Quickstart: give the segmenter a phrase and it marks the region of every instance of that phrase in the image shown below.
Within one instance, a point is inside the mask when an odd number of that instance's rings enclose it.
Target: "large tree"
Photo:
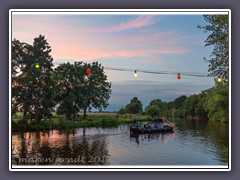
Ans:
[[[102,109],[106,109],[108,105],[108,101],[110,97],[111,91],[111,83],[107,81],[107,76],[104,71],[103,66],[97,62],[92,62],[94,63],[83,63],[77,64],[82,67],[83,71],[81,71],[85,74],[87,69],[90,68],[91,72],[89,75],[85,75],[84,81],[82,88],[81,98],[79,100],[78,105],[83,109],[84,115],[84,119],[86,116],[86,112],[87,110],[91,110],[93,108],[97,109],[102,112]]]
[[[170,106],[171,108],[180,109],[184,106],[183,105],[184,101],[188,98],[184,95],[181,95],[181,96],[177,98],[173,101],[170,103]]]
[[[162,116],[164,111],[166,108],[166,103],[159,99],[155,99],[150,102],[150,103],[145,109],[146,114],[153,116]]]
[[[204,90],[203,92],[199,94],[195,94],[188,97],[183,103],[182,109],[183,109],[185,116],[185,117],[198,118],[204,119],[208,119],[207,113],[203,107],[204,102],[205,104],[206,98],[206,93]]]
[[[209,119],[212,119],[216,121],[228,121],[228,113],[229,109],[228,104],[228,100],[229,96],[228,92],[229,70],[229,15],[205,15],[204,18],[208,24],[204,26],[198,26],[199,28],[204,29],[204,32],[209,33],[208,38],[204,41],[206,42],[205,46],[213,46],[213,50],[210,56],[210,59],[205,59],[209,64],[209,69],[210,75],[219,76],[223,79],[223,84],[217,83],[216,87],[206,91],[207,94],[203,103],[204,109],[207,113]]]
[[[136,97],[134,97],[130,102],[130,103],[126,105],[125,109],[127,113],[135,114],[142,113],[143,109],[142,108],[142,102]]]
[[[155,105],[149,105],[146,109],[145,111],[147,115],[149,115],[153,117],[157,116],[161,116],[161,112],[159,106]]]
[[[23,61],[26,58],[27,54],[25,53],[27,50],[27,44],[25,43],[23,43],[18,40],[14,39],[12,42],[11,52],[12,54],[12,114],[14,114],[18,109],[18,107],[20,103],[21,102],[17,100],[21,97],[18,96],[22,93],[19,92],[24,90],[19,83],[18,84],[19,79],[18,75],[20,74],[24,64]]]
[[[27,44],[14,39],[12,42],[12,61],[13,65],[12,68],[13,76],[12,85],[13,89],[12,94],[12,102],[14,107],[18,110],[23,111],[23,116],[26,120],[30,115],[34,115],[34,119],[39,121],[43,118],[50,118],[51,114],[52,107],[54,106],[53,95],[53,87],[52,80],[50,76],[52,69],[53,64],[52,63],[53,59],[50,54],[51,48],[48,43],[44,36],[40,35],[34,39],[33,45]]]
[[[213,46],[213,50],[210,56],[210,59],[204,58],[209,64],[209,69],[210,75],[217,76],[215,77],[220,76],[223,80],[224,82],[228,83],[228,79],[229,75],[228,76],[229,60],[229,16],[227,15],[204,15],[204,19],[209,24],[202,26],[198,25],[198,28],[203,29],[205,33],[210,33],[205,41],[205,46]]]
[[[60,105],[61,111],[57,112],[67,112],[68,116],[74,114],[80,110],[78,109],[82,109],[84,113],[84,117],[85,119],[87,110],[91,110],[93,108],[99,109],[100,111],[104,108],[105,109],[108,105],[108,101],[110,97],[111,89],[111,83],[107,81],[107,77],[102,66],[98,62],[88,63],[79,62],[72,66],[70,63],[60,65],[59,67],[55,69],[54,74],[54,79],[56,87],[56,100]],[[87,74],[86,70],[89,68],[91,72]],[[68,103],[68,107],[64,106]]]
[[[193,118],[197,116],[196,107],[196,106],[198,103],[198,96],[199,95],[195,94],[190,96],[184,101],[183,106],[185,114],[186,117],[190,117]]]
[[[229,119],[229,111],[228,92],[228,87],[225,85],[218,85],[214,87],[205,91],[206,96],[204,101],[203,103],[203,107],[207,114],[210,120],[225,122],[227,122]]]
[[[69,63],[64,63],[58,66],[54,71],[54,72],[52,76],[54,80],[55,92],[55,100],[59,105],[57,109],[57,113],[60,114],[65,114],[68,120],[69,119],[70,119],[73,114],[73,118],[77,117],[76,116],[76,113],[79,112],[79,108],[80,108],[77,104],[77,102],[80,97],[80,89],[83,83],[82,70],[80,67],[75,67],[71,64],[68,62]]]

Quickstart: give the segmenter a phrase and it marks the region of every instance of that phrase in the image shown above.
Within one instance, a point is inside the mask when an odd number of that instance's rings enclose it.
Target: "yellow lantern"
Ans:
[[[135,77],[139,76],[138,75],[136,70],[135,69],[134,76]]]
[[[222,80],[219,75],[217,80],[220,84],[222,81]]]

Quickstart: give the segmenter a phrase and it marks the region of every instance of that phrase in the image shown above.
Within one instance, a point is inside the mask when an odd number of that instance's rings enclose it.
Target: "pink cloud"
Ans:
[[[138,16],[138,17],[130,21],[122,23],[118,25],[114,26],[110,28],[110,31],[115,32],[121,31],[134,28],[138,28],[145,27],[154,23],[156,21],[153,17],[155,16]]]
[[[159,47],[159,49],[147,49],[143,47],[142,48],[138,48],[137,50],[133,48],[127,50],[127,49],[123,51],[117,51],[112,54],[113,55],[121,57],[125,57],[129,58],[134,57],[154,57],[162,55],[171,54],[183,54],[188,52],[188,49],[180,47]]]
[[[74,45],[74,44],[66,46],[63,44],[57,44],[52,46],[53,51],[52,52],[52,56],[56,59],[73,59],[88,60],[92,60],[102,58],[110,57],[112,55],[103,50],[96,48],[89,48],[83,45]]]
[[[39,34],[43,34],[52,48],[52,55],[54,59],[79,59],[90,60],[102,58],[136,58],[141,57],[147,59],[146,62],[150,59],[159,59],[160,56],[166,54],[183,54],[190,51],[187,47],[182,45],[183,40],[187,42],[186,38],[172,31],[159,31],[149,28],[139,31],[132,35],[124,35],[116,33],[110,33],[108,29],[111,31],[120,31],[132,28],[136,28],[145,27],[155,22],[157,20],[152,16],[138,16],[132,20],[109,28],[105,27],[96,27],[97,32],[89,31],[89,27],[85,25],[80,27],[68,21],[56,16],[34,16],[25,17],[17,16],[13,18],[13,38],[15,37],[21,41],[29,43],[33,43],[33,38],[38,36]]]

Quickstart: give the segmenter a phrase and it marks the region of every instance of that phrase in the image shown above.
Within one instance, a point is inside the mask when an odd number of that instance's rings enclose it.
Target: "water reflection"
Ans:
[[[12,156],[13,164],[30,165],[53,165],[51,164],[60,165],[106,165],[110,163],[108,161],[109,157],[107,147],[106,138],[103,136],[99,138],[93,138],[90,140],[88,140],[84,128],[81,135],[76,135],[76,130],[69,132],[70,131],[64,132],[55,130],[48,132],[24,133],[17,135],[12,135]]]
[[[200,146],[204,146],[206,147],[204,152],[213,153],[217,156],[216,159],[221,161],[221,164],[225,164],[229,161],[228,157],[229,141],[229,131],[228,124],[221,123],[209,121],[199,120],[189,120],[175,119],[174,122],[177,126],[176,131],[177,129],[178,133],[179,138],[177,138],[183,142],[181,143],[186,145],[186,144],[190,142],[198,140],[200,142],[195,144],[193,149],[201,148],[200,147]]]
[[[224,165],[228,164],[228,124],[221,124],[197,121],[179,120],[174,120],[176,127],[173,133],[131,134],[129,131],[129,125],[124,124],[113,128],[81,128],[69,131],[59,131],[55,130],[47,132],[19,133],[12,135],[12,160],[14,165],[110,165],[198,165]]]
[[[135,139],[135,141],[139,146],[142,142],[147,141],[153,141],[151,140],[161,141],[162,144],[166,144],[168,143],[170,139],[174,138],[175,136],[174,132],[170,132],[166,133],[156,133],[142,134],[134,133],[130,133],[130,140],[133,139]]]

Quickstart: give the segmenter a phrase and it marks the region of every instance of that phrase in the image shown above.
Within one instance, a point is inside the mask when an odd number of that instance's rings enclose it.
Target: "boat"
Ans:
[[[135,125],[136,126],[130,126],[130,132],[133,133],[143,134],[146,133],[154,133],[169,132],[174,132],[173,130],[174,128],[175,127],[167,124],[165,124],[160,127],[158,128],[145,128],[139,127]]]
[[[158,118],[154,118],[153,121],[156,122],[163,122],[165,120],[163,118],[157,117]]]

